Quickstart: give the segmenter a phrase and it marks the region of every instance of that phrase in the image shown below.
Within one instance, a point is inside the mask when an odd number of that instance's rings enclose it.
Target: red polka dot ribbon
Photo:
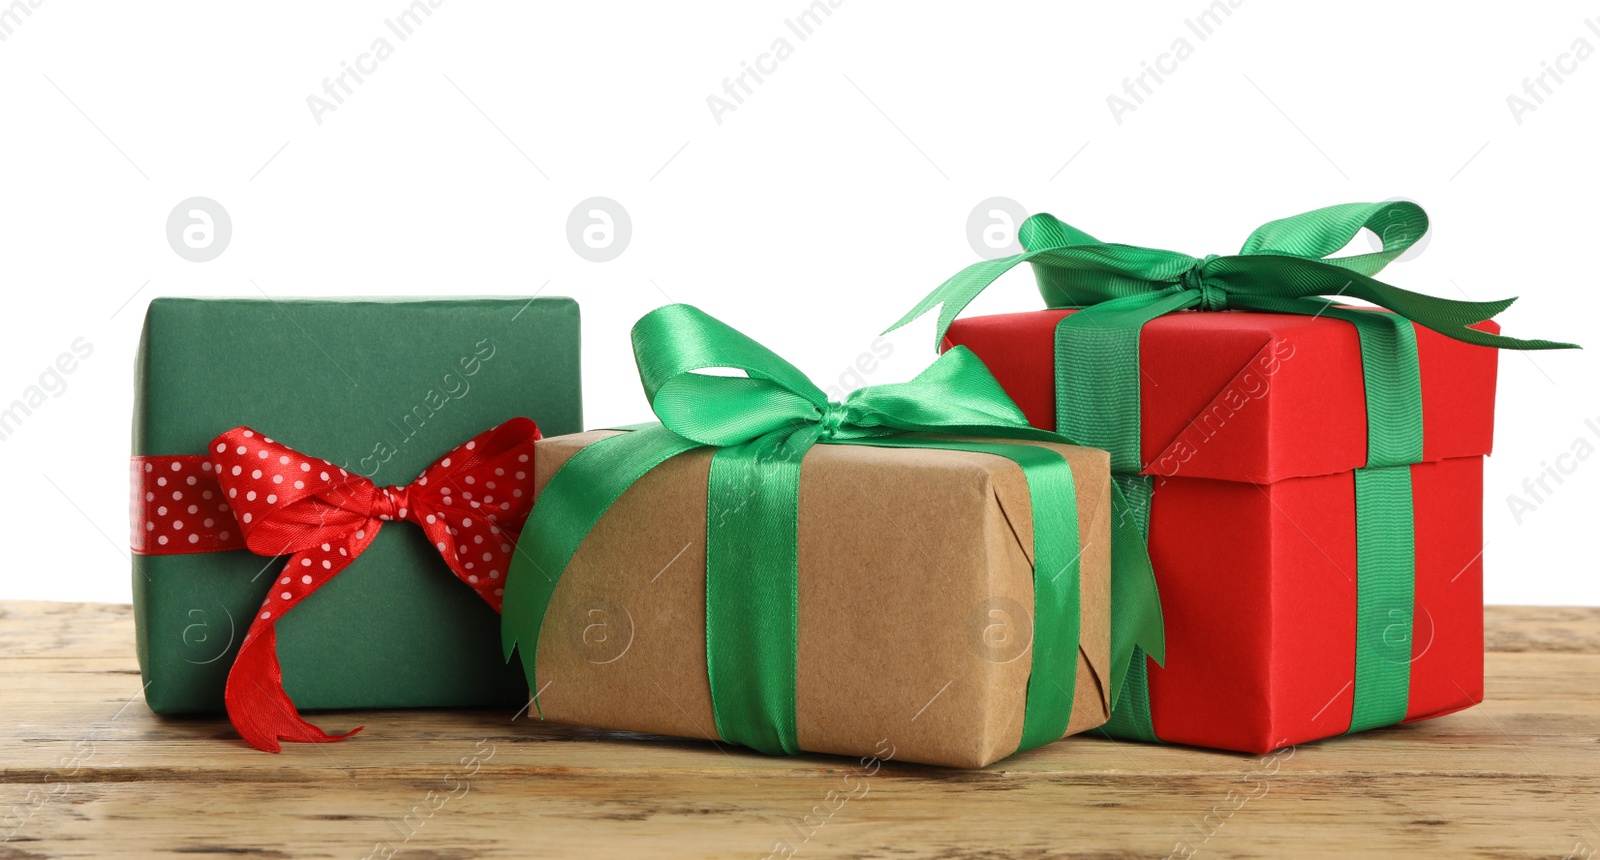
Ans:
[[[361,729],[331,736],[303,719],[283,689],[274,629],[277,620],[345,568],[372,543],[384,522],[403,519],[419,525],[457,577],[499,612],[516,536],[531,509],[534,442],[541,437],[534,421],[518,417],[475,437],[438,460],[409,485],[381,487],[324,459],[308,456],[247,428],[232,429],[213,440],[209,457],[134,457],[133,550],[143,554],[171,554],[245,548],[264,556],[291,556],[253,621],[228,676],[225,699],[230,720],[246,741],[257,748],[277,753],[280,741],[327,742],[343,739]]]
[[[137,554],[180,554],[245,549],[245,543],[232,510],[216,477],[214,465],[208,457],[197,455],[136,457],[132,459],[130,515],[130,547]]]

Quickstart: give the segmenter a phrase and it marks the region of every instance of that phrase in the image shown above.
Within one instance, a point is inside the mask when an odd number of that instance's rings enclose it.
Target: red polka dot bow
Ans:
[[[429,467],[408,486],[380,487],[323,459],[308,456],[244,427],[229,431],[213,440],[209,457],[227,505],[231,505],[246,546],[255,554],[291,557],[255,617],[231,669],[226,686],[226,705],[230,720],[246,741],[260,749],[278,752],[279,741],[326,742],[342,739],[360,729],[332,736],[302,718],[283,689],[274,633],[275,622],[344,569],[372,543],[385,521],[404,520],[420,526],[454,574],[499,612],[516,536],[531,509],[534,443],[540,436],[536,424],[527,418],[515,418],[457,447]]]

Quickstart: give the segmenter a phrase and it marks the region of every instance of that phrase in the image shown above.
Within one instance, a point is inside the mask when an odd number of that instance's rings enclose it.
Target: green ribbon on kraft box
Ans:
[[[888,330],[899,328],[939,306],[935,347],[958,314],[996,278],[1021,262],[1030,263],[1047,307],[1081,309],[1061,320],[1055,339],[1057,429],[1079,443],[1110,451],[1114,476],[1147,534],[1152,483],[1141,462],[1140,334],[1145,322],[1181,310],[1219,311],[1231,309],[1328,317],[1351,323],[1359,336],[1368,424],[1368,460],[1355,474],[1357,545],[1357,652],[1351,732],[1397,723],[1406,718],[1410,662],[1383,659],[1385,630],[1397,623],[1387,610],[1401,605],[1408,642],[1414,582],[1414,531],[1410,466],[1422,460],[1423,426],[1420,377],[1414,323],[1469,344],[1516,350],[1575,348],[1573,344],[1511,338],[1468,327],[1504,311],[1515,299],[1487,302],[1453,301],[1404,290],[1372,278],[1427,233],[1428,217],[1416,203],[1396,202],[1335,205],[1267,223],[1250,235],[1238,255],[1198,258],[1178,252],[1103,242],[1047,214],[1032,215],[1018,231],[1025,253],[972,264],[944,282]],[[1120,699],[1106,730],[1120,736],[1154,740],[1145,656],[1136,652],[1126,674],[1129,690]],[[1379,252],[1335,257],[1365,227],[1383,242]],[[1339,306],[1329,296],[1361,299],[1393,312]]]
[[[801,461],[811,446],[822,444],[928,448],[978,452],[1005,457],[1021,466],[1031,499],[1035,547],[1034,636],[1020,750],[1062,738],[1071,714],[1080,625],[1079,535],[1072,472],[1058,452],[1005,440],[1069,441],[1057,434],[1032,428],[982,363],[966,349],[949,350],[911,382],[864,387],[834,403],[799,370],[757,342],[693,307],[673,304],[653,311],[637,322],[631,337],[644,389],[659,421],[588,445],[558,470],[544,489],[524,530],[505,593],[503,647],[508,657],[518,645],[533,689],[537,645],[547,609],[561,574],[601,516],[637,479],[676,454],[703,447],[716,448],[709,472],[706,580],[707,664],[718,736],[769,754],[799,752],[796,695],[799,560],[797,551]],[[1124,617],[1112,627],[1112,666],[1127,666],[1134,651],[1163,655],[1164,641],[1154,580],[1141,534],[1131,516],[1115,515],[1111,585]],[[711,368],[742,370],[746,376],[704,375]],[[1113,513],[1127,509],[1113,487]]]

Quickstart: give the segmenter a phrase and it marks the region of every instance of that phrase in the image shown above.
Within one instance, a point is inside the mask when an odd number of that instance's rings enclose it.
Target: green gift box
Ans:
[[[572,299],[510,297],[446,299],[155,299],[148,309],[136,364],[132,445],[134,458],[205,454],[214,437],[235,427],[251,427],[380,485],[405,485],[452,448],[517,415],[532,418],[547,436],[581,430],[579,311]],[[499,651],[499,619],[493,609],[455,577],[419,528],[398,521],[381,530],[366,551],[279,622],[276,635],[285,691],[303,709],[521,705],[528,691],[519,666],[506,664]],[[133,556],[133,587],[137,649],[148,705],[157,713],[221,712],[228,671],[257,609],[278,579],[284,560],[238,550]],[[134,518],[135,547],[141,546],[144,517]]]

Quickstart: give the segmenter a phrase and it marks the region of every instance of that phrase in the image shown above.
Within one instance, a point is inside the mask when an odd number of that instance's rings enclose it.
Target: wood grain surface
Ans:
[[[1265,757],[1076,738],[1016,756],[977,772],[819,756],[769,758],[702,742],[554,726],[507,712],[388,711],[318,715],[326,729],[367,725],[361,736],[333,745],[289,745],[277,756],[243,747],[224,719],[159,719],[144,706],[134,655],[131,609],[123,605],[0,602],[0,857],[537,857],[1257,857],[1600,857],[1600,609],[1493,607],[1488,610],[1487,700],[1482,706],[1429,722],[1306,745]]]

